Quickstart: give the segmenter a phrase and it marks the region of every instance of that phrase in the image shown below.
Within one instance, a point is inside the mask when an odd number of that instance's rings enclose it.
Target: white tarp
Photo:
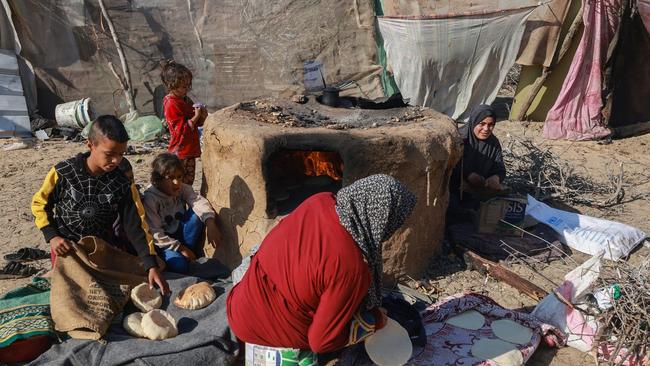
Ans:
[[[493,102],[506,75],[516,59],[527,18],[535,8],[526,8],[476,15],[434,19],[415,19],[379,18],[379,26],[387,56],[388,69],[394,73],[395,80],[403,96],[410,99],[411,104],[431,107],[455,119],[465,119],[467,114],[475,105]]]

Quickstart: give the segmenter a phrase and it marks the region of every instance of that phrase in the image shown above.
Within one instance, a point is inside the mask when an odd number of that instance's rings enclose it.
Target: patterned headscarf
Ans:
[[[392,177],[380,174],[361,179],[342,189],[336,194],[336,211],[342,224],[351,235],[362,251],[369,265],[372,278],[366,303],[369,309],[381,305],[382,273],[382,243],[392,236],[397,229],[401,227],[411,213],[416,203],[416,197],[401,183]]]

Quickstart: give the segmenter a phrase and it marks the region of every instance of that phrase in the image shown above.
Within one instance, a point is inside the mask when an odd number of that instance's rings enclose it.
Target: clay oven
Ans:
[[[291,211],[312,194],[324,191],[337,192],[340,188],[368,175],[382,173],[391,175],[403,182],[419,199],[410,220],[384,245],[384,264],[386,279],[389,283],[407,274],[414,277],[420,276],[426,268],[431,257],[439,252],[443,235],[445,211],[447,206],[449,176],[461,153],[461,142],[454,123],[448,117],[429,109],[409,106],[388,109],[334,108],[323,105],[312,99],[303,105],[286,100],[269,99],[238,104],[210,115],[203,131],[204,193],[218,211],[224,236],[222,247],[215,255],[232,267],[237,265],[252,246],[259,243],[278,220]]]

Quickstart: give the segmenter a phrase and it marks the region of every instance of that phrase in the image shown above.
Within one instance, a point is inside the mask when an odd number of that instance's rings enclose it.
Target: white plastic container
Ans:
[[[55,109],[55,117],[58,125],[64,127],[70,127],[78,129],[82,129],[91,122],[96,117],[92,106],[92,102],[90,98],[84,98],[82,99],[57,105]]]

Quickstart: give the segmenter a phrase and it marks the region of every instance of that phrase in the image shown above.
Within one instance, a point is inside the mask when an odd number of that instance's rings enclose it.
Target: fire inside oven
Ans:
[[[338,152],[327,151],[293,150],[283,149],[273,153],[269,158],[266,168],[268,200],[267,213],[270,217],[285,215],[292,211],[306,199],[314,194],[321,192],[330,192],[335,193],[342,187],[343,169],[343,162]]]

